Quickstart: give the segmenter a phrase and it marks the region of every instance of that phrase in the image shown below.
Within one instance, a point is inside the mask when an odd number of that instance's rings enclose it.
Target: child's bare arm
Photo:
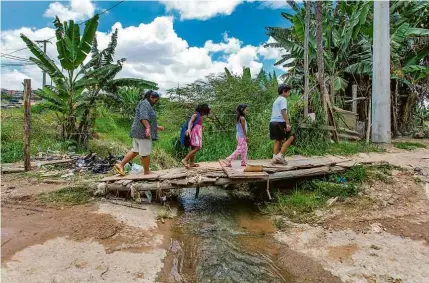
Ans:
[[[247,138],[247,134],[245,124],[245,119],[244,117],[240,117],[240,123],[243,130],[244,137]]]
[[[192,126],[194,122],[197,117],[197,114],[193,114],[188,124],[188,132],[190,133],[192,129]]]
[[[287,131],[290,131],[290,127],[291,129],[290,125],[287,112],[286,109],[282,109],[281,111],[283,118],[286,123],[286,124]]]

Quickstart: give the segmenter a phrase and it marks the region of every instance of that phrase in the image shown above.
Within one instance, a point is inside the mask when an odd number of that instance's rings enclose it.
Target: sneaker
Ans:
[[[285,159],[282,154],[277,154],[273,159],[273,163],[278,164],[287,165],[288,163]]]

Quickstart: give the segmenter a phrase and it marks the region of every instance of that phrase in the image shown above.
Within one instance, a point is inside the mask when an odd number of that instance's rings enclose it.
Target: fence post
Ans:
[[[31,170],[30,155],[30,141],[31,119],[31,80],[29,79],[24,79],[24,134],[24,165],[25,171],[27,171]]]
[[[352,112],[356,114],[357,112],[357,85],[352,85]]]

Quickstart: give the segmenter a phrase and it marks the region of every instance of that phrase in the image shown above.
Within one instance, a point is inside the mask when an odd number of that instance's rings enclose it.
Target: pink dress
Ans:
[[[196,125],[192,128],[191,135],[191,146],[194,147],[202,147],[202,116],[200,116],[200,118]]]

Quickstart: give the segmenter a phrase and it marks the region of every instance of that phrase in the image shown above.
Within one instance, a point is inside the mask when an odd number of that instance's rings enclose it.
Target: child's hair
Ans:
[[[286,91],[287,92],[291,90],[291,87],[285,84],[280,84],[278,87],[278,95],[280,95],[284,92],[282,91]]]
[[[206,116],[210,114],[210,106],[209,108],[208,104],[201,104],[197,106],[195,111],[199,113],[199,114],[203,116],[206,115]]]
[[[244,111],[248,106],[245,104],[240,104],[237,108],[237,122],[239,122],[240,118],[241,117],[243,116],[244,117],[245,115]]]

